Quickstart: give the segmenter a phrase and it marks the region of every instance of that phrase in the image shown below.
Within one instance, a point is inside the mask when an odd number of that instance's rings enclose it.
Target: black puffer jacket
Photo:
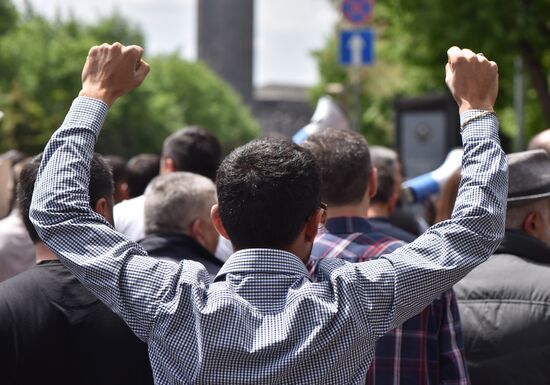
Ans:
[[[519,385],[550,384],[550,249],[543,243],[521,232],[507,230],[504,242],[493,256],[474,270],[455,286],[462,324],[466,355],[472,385],[510,384]]]

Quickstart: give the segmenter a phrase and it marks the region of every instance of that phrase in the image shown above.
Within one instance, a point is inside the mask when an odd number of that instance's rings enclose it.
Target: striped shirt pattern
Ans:
[[[186,260],[176,263],[150,258],[140,246],[124,237],[89,207],[88,190],[91,160],[95,144],[109,107],[100,101],[79,96],[74,102],[63,124],[54,134],[46,146],[35,187],[30,216],[41,238],[86,287],[124,319],[137,336],[148,343],[155,384],[358,384],[364,379],[377,339],[425,307],[440,293],[449,289],[472,269],[491,255],[503,237],[507,179],[506,159],[500,148],[497,135],[498,123],[494,116],[487,116],[468,123],[462,133],[465,146],[463,179],[452,219],[437,225],[413,242],[393,253],[369,262],[352,264],[333,258],[319,263],[317,281],[311,281],[305,265],[297,256],[281,250],[259,249],[242,250],[232,255],[212,283],[206,269],[198,263]]]
[[[470,383],[465,362],[463,341],[458,309],[455,295],[452,289],[442,294],[420,313],[378,340],[376,344],[375,354],[367,375],[367,384],[386,385],[425,385],[429,384],[466,385]],[[310,273],[314,275],[319,262],[327,258],[341,258],[351,262],[362,262],[371,260],[392,252],[406,244],[374,229],[367,219],[355,217],[330,218],[316,239],[308,266]]]

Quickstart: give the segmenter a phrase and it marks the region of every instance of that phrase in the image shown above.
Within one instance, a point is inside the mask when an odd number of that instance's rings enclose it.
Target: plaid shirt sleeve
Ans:
[[[494,114],[481,116],[466,123],[462,132],[464,151],[462,163],[462,177],[454,210],[451,219],[434,225],[416,240],[392,253],[376,260],[347,266],[340,272],[352,283],[351,288],[362,303],[364,319],[376,335],[381,336],[418,313],[441,293],[448,290],[471,270],[489,257],[498,246],[504,235],[504,224],[507,189],[507,163],[498,138],[498,122]],[[483,112],[478,110],[469,110],[461,115],[461,120],[465,121]]]
[[[185,261],[181,265],[148,257],[146,252],[137,243],[130,241],[114,230],[106,220],[90,208],[88,193],[91,160],[96,140],[108,110],[107,104],[94,99],[79,97],[74,102],[63,124],[54,134],[45,148],[34,191],[30,217],[41,239],[52,248],[64,263],[80,281],[85,281],[88,288],[100,299],[125,320],[139,338],[147,341],[160,306],[168,305],[174,296],[186,288],[185,279],[192,279],[192,272],[179,272],[193,262]],[[74,242],[76,237],[68,234],[78,234],[78,242]],[[125,283],[117,286],[116,281]]]

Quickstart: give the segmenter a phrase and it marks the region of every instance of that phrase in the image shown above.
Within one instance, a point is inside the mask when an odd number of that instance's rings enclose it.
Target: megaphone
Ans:
[[[346,129],[350,129],[350,123],[345,114],[334,100],[329,96],[322,96],[319,100],[313,115],[310,121],[310,123],[298,131],[291,139],[297,144],[300,144],[306,140],[308,136],[314,133],[319,132],[327,128]]]
[[[414,203],[421,202],[429,197],[429,196],[438,194],[442,187],[461,166],[463,153],[463,149],[453,149],[447,156],[442,165],[435,170],[421,175],[402,183],[401,198],[405,203]]]

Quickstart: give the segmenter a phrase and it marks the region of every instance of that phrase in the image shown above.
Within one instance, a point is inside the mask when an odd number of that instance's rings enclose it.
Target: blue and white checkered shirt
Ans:
[[[76,99],[62,126],[52,137],[45,150],[33,198],[31,217],[41,237],[71,271],[94,293],[124,319],[139,337],[148,343],[156,384],[357,384],[363,379],[372,357],[376,339],[425,307],[440,293],[445,291],[493,253],[503,235],[507,182],[507,165],[497,137],[498,123],[494,116],[486,116],[467,124],[462,133],[465,146],[462,180],[452,219],[434,226],[414,242],[384,257],[364,263],[351,264],[341,260],[327,260],[319,263],[317,279],[312,282],[302,261],[292,254],[280,250],[254,249],[243,250],[232,255],[211,284],[207,270],[197,262],[185,261],[177,264],[148,257],[141,247],[118,233],[100,216],[90,209],[88,197],[90,162],[96,140],[108,109],[101,101],[81,97]],[[477,111],[463,113],[463,120]]]

